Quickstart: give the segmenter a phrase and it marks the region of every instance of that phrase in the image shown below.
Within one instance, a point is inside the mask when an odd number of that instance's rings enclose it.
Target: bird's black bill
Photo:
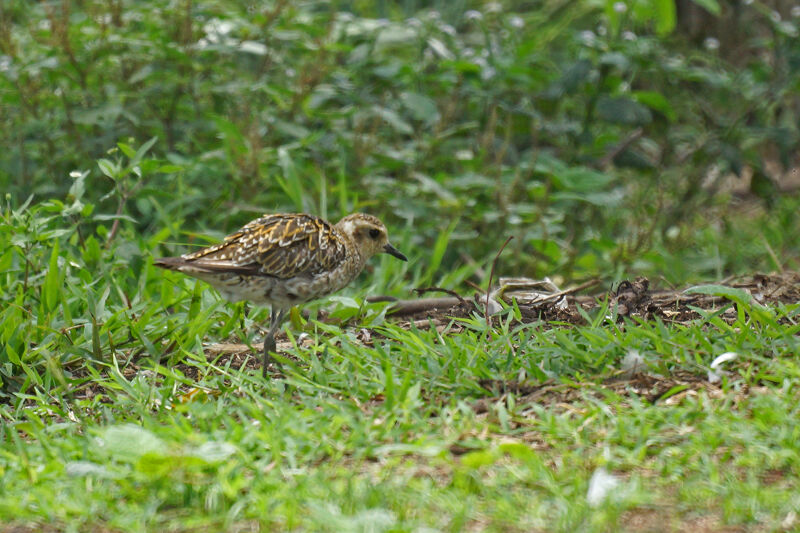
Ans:
[[[407,257],[394,247],[390,244],[387,243],[383,248],[385,252],[403,261],[408,261]]]

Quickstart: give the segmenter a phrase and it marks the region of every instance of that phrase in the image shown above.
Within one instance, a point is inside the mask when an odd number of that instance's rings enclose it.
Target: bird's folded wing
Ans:
[[[204,270],[252,275],[266,275],[281,278],[289,278],[300,275],[312,275],[333,269],[346,258],[346,246],[341,235],[332,225],[320,218],[303,214],[281,214],[277,215],[266,215],[249,223],[237,232],[226,237],[222,243],[181,257],[186,262]]]

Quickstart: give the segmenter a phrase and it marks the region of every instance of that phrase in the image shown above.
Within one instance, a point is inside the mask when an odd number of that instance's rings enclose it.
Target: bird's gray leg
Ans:
[[[267,367],[270,361],[275,361],[270,354],[270,352],[276,352],[276,346],[275,335],[285,317],[287,310],[283,309],[277,309],[273,308],[271,311],[269,328],[264,340],[263,353],[262,373],[264,377],[266,377]]]

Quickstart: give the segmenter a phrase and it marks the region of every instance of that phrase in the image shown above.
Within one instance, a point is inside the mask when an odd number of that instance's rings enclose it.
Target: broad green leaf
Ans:
[[[577,90],[587,81],[592,70],[592,65],[590,61],[583,59],[581,59],[569,66],[564,72],[559,82],[560,87],[567,93],[571,93]]]
[[[450,51],[444,43],[440,40],[432,37],[428,39],[428,44],[433,51],[440,57],[447,60],[451,60],[455,58],[454,54]]]
[[[563,186],[567,189],[585,192],[603,190],[615,180],[612,174],[601,172],[585,167],[570,167],[557,174],[557,176]]]
[[[476,470],[482,467],[491,465],[498,461],[501,457],[497,450],[489,449],[484,450],[479,450],[465,454],[461,459],[461,464],[467,468],[472,470]]]
[[[113,220],[117,219],[122,220],[126,220],[135,223],[139,222],[134,218],[129,215],[125,215],[123,214],[119,215],[113,214],[99,214],[94,217],[95,220],[100,221]]]
[[[424,95],[412,92],[405,92],[400,94],[400,99],[403,104],[410,112],[414,119],[418,120],[427,124],[435,123],[439,118],[439,113],[435,103],[432,99]]]
[[[134,158],[136,154],[136,151],[126,143],[118,142],[117,145],[124,155],[130,159]]]
[[[376,50],[383,51],[392,48],[396,46],[405,45],[413,40],[417,39],[418,33],[413,27],[397,24],[391,24],[383,29],[378,35],[375,41]]]
[[[331,301],[338,302],[341,306],[345,308],[356,309],[360,309],[361,306],[360,303],[353,298],[346,296],[336,295],[328,298]]]
[[[21,360],[20,356],[10,343],[4,346],[5,353],[6,353],[10,362],[15,365],[21,365]]]
[[[652,115],[648,108],[629,98],[625,97],[611,97],[603,96],[598,100],[596,111],[599,118],[608,122],[629,125],[644,125],[652,122]]]
[[[48,311],[54,310],[57,304],[60,291],[60,281],[61,277],[58,267],[59,242],[56,238],[53,243],[47,274],[46,274],[42,290],[43,292],[45,307]]]
[[[138,164],[142,160],[144,156],[157,141],[158,137],[152,137],[139,148],[134,156],[130,161],[131,166]]]
[[[658,398],[658,401],[663,401],[685,390],[689,389],[689,385],[682,384],[678,385],[672,387]]]
[[[676,120],[677,115],[669,101],[661,93],[654,91],[637,91],[630,94],[637,102],[646,106],[653,110],[658,112],[665,116],[668,120],[672,121]]]
[[[71,461],[65,464],[65,471],[68,476],[79,477],[93,477],[101,479],[116,479],[122,476],[103,465],[89,461]]]
[[[146,454],[165,454],[165,443],[151,432],[137,425],[131,424],[124,424],[109,427],[100,433],[100,438],[98,443],[102,449],[106,450],[119,461],[131,462]]]
[[[603,65],[612,66],[622,72],[627,71],[630,67],[630,58],[624,54],[619,52],[609,52],[604,54],[600,58],[600,64]]]
[[[239,45],[239,50],[243,52],[261,56],[268,54],[268,48],[262,43],[255,41],[248,40],[246,41],[242,41]]]
[[[98,166],[103,174],[113,179],[117,179],[118,175],[118,167],[108,159],[98,159]]]
[[[281,120],[275,119],[272,126],[278,131],[299,140],[307,138],[312,133],[306,128],[299,124]]]
[[[232,444],[227,442],[207,441],[197,447],[189,449],[187,454],[196,457],[203,459],[206,463],[216,463],[221,462],[233,455],[239,450]]]
[[[530,463],[541,463],[536,453],[529,445],[518,442],[501,443],[499,446],[500,451],[518,459],[520,459]]]
[[[727,298],[737,303],[757,306],[761,306],[753,297],[749,292],[744,289],[713,284],[708,284],[691,287],[685,290],[684,293],[689,294],[702,294]]]
[[[373,106],[373,109],[376,114],[382,118],[394,129],[398,132],[404,134],[409,135],[413,134],[414,129],[395,112],[386,108],[378,106]]]
[[[8,272],[10,269],[16,253],[14,247],[8,247],[4,253],[0,257],[0,272]]]
[[[653,0],[655,11],[655,23],[656,31],[659,35],[664,36],[669,34],[674,30],[676,23],[676,11],[675,0]]]

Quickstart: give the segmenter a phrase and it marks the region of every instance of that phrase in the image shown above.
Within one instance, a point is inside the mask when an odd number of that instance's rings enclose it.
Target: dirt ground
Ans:
[[[528,303],[517,300],[524,324],[538,321],[557,322],[579,325],[585,323],[584,315],[578,311],[578,306],[589,312],[608,302],[609,311],[615,313],[620,321],[625,317],[647,320],[658,318],[667,323],[685,323],[701,317],[696,309],[709,310],[718,309],[731,303],[727,298],[686,292],[690,288],[672,289],[651,289],[648,278],[640,277],[633,280],[625,280],[606,291],[588,295],[564,294],[562,298]],[[800,302],[800,272],[784,272],[775,274],[759,274],[729,278],[712,284],[746,291],[756,303],[767,306]],[[395,304],[399,311],[388,316],[402,317],[409,321],[449,320],[453,318],[465,318],[475,312],[484,313],[485,294],[467,298],[445,291],[452,295],[448,298],[437,298],[401,301]],[[731,306],[723,315],[735,320],[736,310]],[[506,292],[503,299],[510,304],[510,293]],[[421,304],[428,300],[433,304],[427,308]]]

